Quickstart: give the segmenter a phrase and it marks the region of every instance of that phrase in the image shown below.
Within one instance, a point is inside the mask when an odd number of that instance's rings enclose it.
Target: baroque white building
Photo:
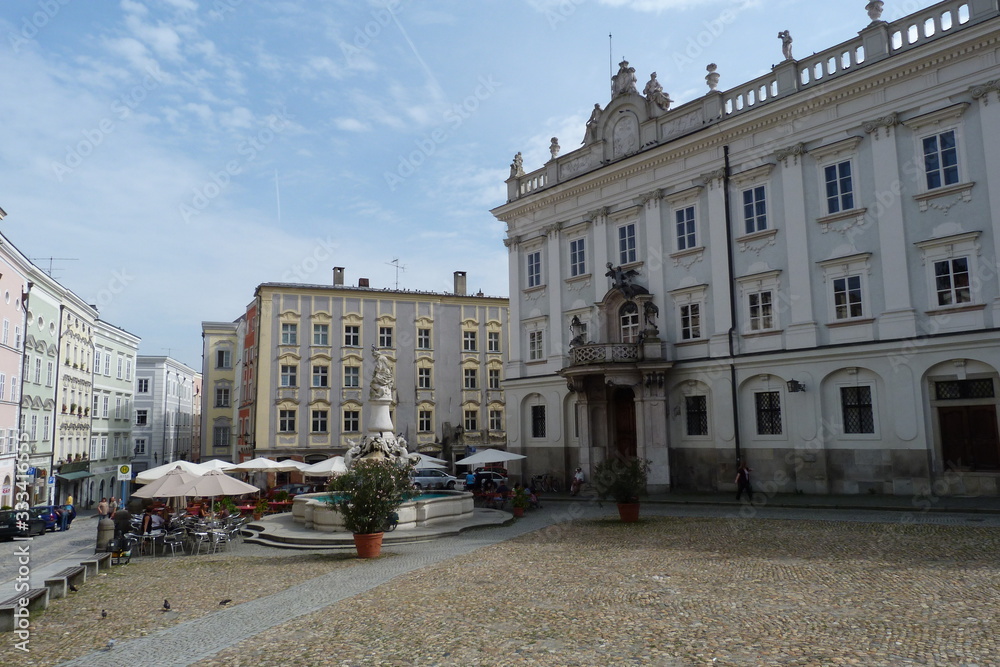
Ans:
[[[651,489],[731,490],[740,456],[753,468],[759,488],[787,493],[997,494],[1000,475],[998,412],[1000,353],[1000,232],[1000,14],[996,0],[948,0],[891,23],[880,20],[882,2],[869,2],[867,18],[858,9],[858,34],[827,50],[795,61],[788,38],[783,60],[764,76],[727,90],[716,90],[721,72],[709,64],[706,95],[674,108],[653,77],[639,95],[634,67],[622,61],[606,106],[595,105],[582,147],[560,156],[555,141],[550,162],[526,174],[519,153],[511,167],[507,202],[492,213],[506,223],[510,265],[511,346],[505,386],[510,448],[528,455],[525,473],[568,472],[617,455],[637,455],[652,460]]]

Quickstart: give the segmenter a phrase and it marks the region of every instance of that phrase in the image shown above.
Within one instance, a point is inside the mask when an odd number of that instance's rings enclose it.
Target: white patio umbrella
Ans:
[[[279,462],[281,464],[286,464],[295,466],[298,471],[302,471],[309,467],[312,464],[290,459]]]
[[[161,465],[157,467],[143,471],[137,474],[135,481],[139,484],[147,484],[165,475],[179,466],[188,473],[200,475],[208,470],[203,465],[181,460]]]
[[[417,453],[420,458],[414,467],[418,468],[429,468],[442,469],[446,468],[446,461],[426,455]]]
[[[203,475],[192,479],[183,489],[183,495],[200,496],[223,496],[240,495],[259,492],[258,488],[227,475],[220,470],[211,470]]]
[[[211,459],[213,460],[199,462],[199,465],[205,468],[206,472],[210,470],[225,470],[234,465],[233,463],[217,459]]]
[[[305,476],[318,477],[327,477],[346,472],[347,470],[343,456],[335,456],[325,460],[309,466],[302,471]]]
[[[175,468],[147,484],[131,495],[138,498],[171,497],[178,497],[188,495],[180,490],[201,475],[199,475],[186,471],[181,465],[175,465]]]
[[[456,462],[456,465],[481,465],[491,463],[503,462],[527,458],[526,456],[505,451],[487,448],[478,451],[474,454]]]
[[[279,462],[262,457],[258,457],[226,468],[226,473],[235,472],[287,472],[299,470],[298,466],[293,461],[285,461]]]

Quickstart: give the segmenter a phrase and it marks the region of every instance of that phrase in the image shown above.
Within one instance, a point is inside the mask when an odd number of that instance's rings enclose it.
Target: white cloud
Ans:
[[[350,132],[359,132],[366,131],[370,129],[368,125],[354,118],[336,118],[332,120],[337,129]]]

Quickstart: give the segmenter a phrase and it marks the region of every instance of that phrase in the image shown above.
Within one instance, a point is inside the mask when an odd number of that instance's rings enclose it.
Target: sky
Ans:
[[[677,106],[706,94],[705,65],[717,63],[722,91],[762,75],[783,58],[777,31],[789,29],[798,58],[850,39],[869,23],[864,0],[197,0],[4,0],[0,7],[0,207],[7,212],[0,231],[24,254],[101,312],[101,318],[141,337],[140,354],[169,356],[201,369],[201,322],[236,320],[261,282],[332,284],[332,266],[344,266],[348,286],[368,277],[372,287],[451,292],[454,271],[466,271],[469,293],[509,296],[505,227],[488,212],[505,202],[510,161],[520,150],[528,172],[548,161],[550,138],[558,137],[564,154],[579,146],[593,105],[610,101],[610,67],[625,57],[636,70],[640,91],[653,71]],[[887,1],[883,19],[892,20],[933,4],[926,0]]]

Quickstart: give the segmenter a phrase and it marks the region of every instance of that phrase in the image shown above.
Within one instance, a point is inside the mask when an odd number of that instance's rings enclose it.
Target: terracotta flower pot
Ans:
[[[638,503],[618,503],[617,505],[621,521],[624,522],[637,522],[639,517],[640,504]]]
[[[370,558],[379,557],[383,538],[383,532],[370,534],[359,534],[355,533],[353,536],[357,552],[359,558]]]
[[[512,508],[513,516],[516,517],[522,517],[524,516],[525,508],[521,507],[514,507]]]

